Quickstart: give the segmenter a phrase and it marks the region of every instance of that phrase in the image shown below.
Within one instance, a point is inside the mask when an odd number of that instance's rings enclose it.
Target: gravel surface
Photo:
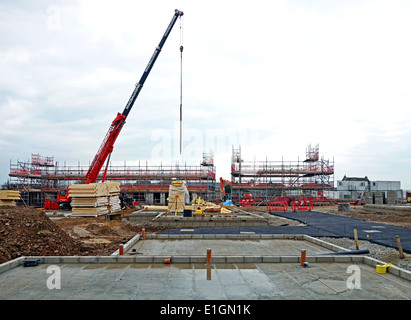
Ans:
[[[363,240],[359,240],[359,249],[362,250],[369,249],[370,253],[366,255],[386,263],[391,263],[403,269],[411,271],[411,255],[405,253],[403,259],[399,259],[399,252],[397,249],[376,244],[369,241]],[[353,239],[345,238],[340,238],[322,237],[321,240],[331,243],[349,250],[355,250],[355,243]]]

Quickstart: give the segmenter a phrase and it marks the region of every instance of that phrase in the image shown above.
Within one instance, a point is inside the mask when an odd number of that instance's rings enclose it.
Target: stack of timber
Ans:
[[[71,203],[72,209],[72,216],[98,216],[108,214],[120,210],[119,197],[120,183],[113,183],[103,183],[81,184],[72,185],[69,187],[70,196],[72,199]]]
[[[72,207],[78,208],[79,207],[96,207],[107,206],[108,204],[108,197],[101,196],[99,197],[88,197],[82,198],[84,197],[78,197],[72,198],[72,202],[71,203]]]
[[[117,212],[121,210],[120,201],[119,194],[120,196],[120,183],[118,182],[106,182],[108,195],[108,209],[110,213],[112,213]]]
[[[16,204],[15,200],[19,200],[20,198],[20,192],[15,190],[0,190],[0,206],[16,206]]]

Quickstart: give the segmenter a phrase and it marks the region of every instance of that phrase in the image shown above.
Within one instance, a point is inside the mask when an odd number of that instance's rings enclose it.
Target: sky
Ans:
[[[111,159],[111,165],[133,165],[138,163],[199,165],[204,152],[213,152],[217,178],[230,179],[231,149],[240,147],[244,161],[289,161],[304,160],[307,146],[319,144],[320,157],[335,162],[335,183],[345,175],[351,177],[367,177],[373,181],[390,180],[401,181],[401,188],[411,190],[411,18],[411,5],[410,1],[322,0],[190,1],[76,0],[0,0],[0,185],[7,181],[11,163],[30,159],[32,154],[51,156],[60,164],[88,166],[94,157],[113,119],[122,111],[177,9],[184,12],[183,18],[177,21],[139,95],[116,142]],[[182,67],[183,151],[179,153],[180,45],[184,46]]]

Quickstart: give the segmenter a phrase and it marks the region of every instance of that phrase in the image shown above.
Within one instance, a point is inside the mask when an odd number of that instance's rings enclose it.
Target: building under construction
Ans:
[[[172,179],[183,180],[186,184],[191,198],[199,197],[212,202],[215,198],[215,170],[213,152],[203,154],[203,158],[199,165],[182,165],[178,164],[172,165],[151,165],[147,162],[141,162],[137,165],[129,166],[125,164],[121,166],[108,165],[105,181],[120,181],[122,196],[146,204],[159,204],[163,205],[167,203],[169,187]],[[10,169],[8,185],[8,189],[17,189],[21,191],[21,200],[28,205],[43,206],[45,199],[55,199],[59,190],[73,184],[85,183],[89,166],[76,165],[70,166],[62,165],[54,161],[54,157],[45,157],[32,153],[31,160],[14,163],[10,162]],[[100,172],[97,180],[102,180],[105,167]]]
[[[241,155],[241,147],[232,149],[231,172],[231,195],[234,203],[240,203],[241,199],[246,195],[253,198],[256,204],[265,203],[268,201],[312,200],[314,202],[330,202],[326,192],[334,189],[334,161],[326,160],[319,157],[319,144],[314,147],[309,146],[307,147],[305,160],[289,161],[245,161]]]

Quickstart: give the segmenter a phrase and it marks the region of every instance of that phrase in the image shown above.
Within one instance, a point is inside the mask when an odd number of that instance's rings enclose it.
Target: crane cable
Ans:
[[[182,16],[180,16],[180,156],[182,153],[182,73],[183,55],[183,29]]]

